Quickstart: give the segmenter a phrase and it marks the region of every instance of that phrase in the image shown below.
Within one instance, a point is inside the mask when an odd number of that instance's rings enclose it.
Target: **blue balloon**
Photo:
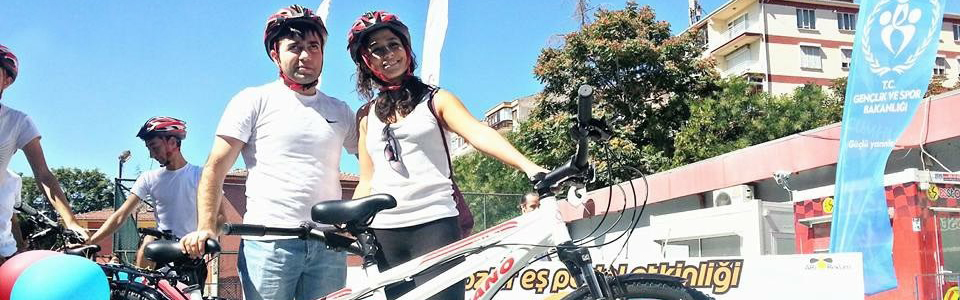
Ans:
[[[107,278],[101,267],[92,261],[82,257],[70,255],[55,255],[38,261],[32,264],[23,271],[14,284],[11,294],[11,300],[68,300],[109,300],[110,296],[109,285]]]

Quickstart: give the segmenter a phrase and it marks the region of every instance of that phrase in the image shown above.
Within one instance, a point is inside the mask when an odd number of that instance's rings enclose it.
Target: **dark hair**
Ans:
[[[526,203],[526,199],[531,196],[534,196],[539,198],[539,194],[538,194],[535,192],[527,192],[529,193],[525,193],[522,197],[520,197],[519,203],[521,206],[525,204]]]
[[[148,134],[141,136],[141,138],[144,142],[146,142],[153,139],[158,137],[164,140],[169,140],[167,139],[172,138],[176,139],[178,148],[181,147],[182,140],[178,137],[174,135],[154,134]]]
[[[417,77],[412,75],[405,78],[401,84],[401,88],[397,90],[387,91],[388,90],[381,91],[374,96],[374,90],[386,85],[382,80],[376,77],[366,64],[362,62],[357,62],[357,76],[356,88],[358,93],[362,99],[373,103],[378,119],[384,122],[388,122],[395,112],[399,112],[401,116],[405,116],[412,112],[415,107],[422,100],[424,93],[428,91],[428,86]],[[407,41],[401,39],[406,51],[409,53],[410,62],[408,72],[412,72],[417,68],[415,57],[410,46]],[[370,33],[360,41],[361,47],[369,42]],[[399,37],[401,34],[392,29],[384,28],[389,30]]]
[[[325,45],[325,41],[320,31],[316,27],[304,22],[295,22],[287,26],[282,27],[277,34],[269,43],[275,51],[280,40],[286,38],[295,39],[302,39],[311,34],[312,33],[317,35],[321,41],[321,45]]]

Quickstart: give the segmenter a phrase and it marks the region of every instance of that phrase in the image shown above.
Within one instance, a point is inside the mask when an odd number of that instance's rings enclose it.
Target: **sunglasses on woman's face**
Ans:
[[[392,130],[389,125],[385,125],[382,134],[382,138],[386,143],[384,150],[384,156],[390,165],[392,169],[398,172],[403,172],[404,166],[401,157],[399,143]]]

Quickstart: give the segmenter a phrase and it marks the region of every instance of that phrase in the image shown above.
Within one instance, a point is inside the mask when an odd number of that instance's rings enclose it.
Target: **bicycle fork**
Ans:
[[[578,286],[588,286],[593,298],[599,300],[606,299],[610,293],[610,287],[607,280],[599,280],[597,274],[594,270],[591,257],[588,250],[577,246],[568,241],[557,245],[557,251],[558,257],[563,263],[575,279]]]

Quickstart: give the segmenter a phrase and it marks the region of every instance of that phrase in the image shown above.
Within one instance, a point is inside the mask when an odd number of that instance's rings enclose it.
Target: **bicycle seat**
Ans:
[[[341,224],[350,223],[358,221],[363,222],[373,216],[380,211],[396,207],[397,203],[393,196],[386,194],[375,194],[366,197],[350,200],[344,200],[328,201],[316,204],[312,207],[311,216],[314,221],[325,224]]]
[[[172,262],[177,262],[190,260],[190,258],[182,249],[179,242],[170,240],[158,240],[148,244],[145,248],[144,253],[145,257],[158,264],[158,266],[162,266]],[[216,253],[220,251],[220,245],[216,240],[208,239],[206,241],[205,253],[210,254]]]

